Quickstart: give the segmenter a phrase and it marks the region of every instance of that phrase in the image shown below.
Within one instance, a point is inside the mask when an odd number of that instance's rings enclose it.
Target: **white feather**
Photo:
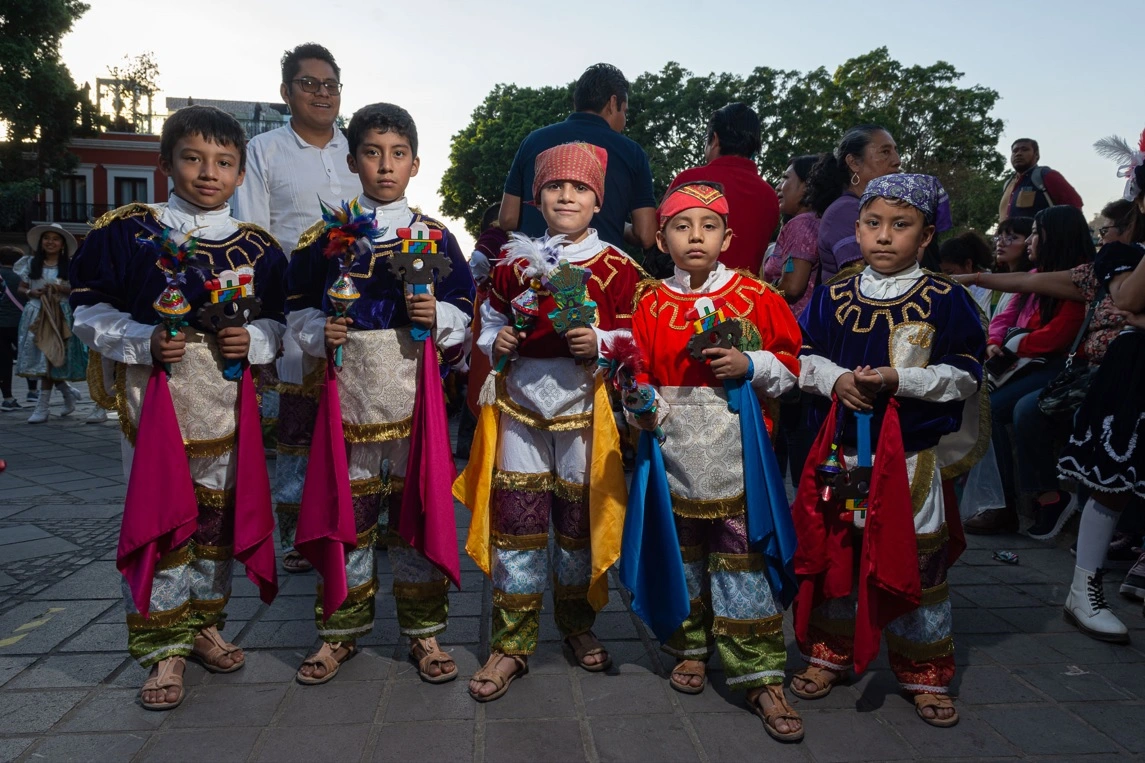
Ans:
[[[516,232],[510,235],[510,239],[504,248],[506,255],[500,264],[507,265],[519,259],[523,259],[528,263],[522,273],[525,278],[542,278],[555,268],[559,262],[560,247],[566,243],[565,235],[552,236],[546,240],[535,239]]]
[[[1094,142],[1094,147],[1097,153],[1103,157],[1121,163],[1131,162],[1134,158],[1136,152],[1125,139],[1118,136],[1110,136]]]

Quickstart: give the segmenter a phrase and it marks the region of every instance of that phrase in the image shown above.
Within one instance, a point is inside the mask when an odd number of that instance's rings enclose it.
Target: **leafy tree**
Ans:
[[[151,132],[153,111],[152,100],[158,89],[159,68],[152,52],[145,52],[135,57],[125,56],[121,64],[108,67],[109,80],[101,80],[99,84],[106,85],[99,96],[110,98],[113,115],[112,129],[123,132]]]
[[[947,63],[906,67],[891,58],[885,47],[846,61],[831,74],[823,67],[804,73],[757,66],[747,77],[725,73],[697,76],[671,61],[658,72],[642,73],[631,85],[627,134],[648,151],[656,189],[662,193],[678,172],[703,163],[707,121],[714,109],[738,100],[753,106],[763,122],[763,147],[756,160],[765,178],[777,179],[793,155],[831,150],[847,127],[867,121],[885,125],[898,142],[905,169],[938,175],[952,196],[956,226],[986,229],[995,218],[1004,160],[995,148],[1003,123],[989,115],[1000,95],[982,86],[959,87],[960,73]],[[500,199],[503,181],[520,141],[530,130],[560,120],[569,108],[571,84],[563,88],[525,88],[499,84],[474,113],[471,123],[453,138],[450,169],[442,179],[444,213],[464,218],[468,229],[475,234],[484,207]]]
[[[77,124],[81,95],[59,55],[60,40],[89,6],[78,0],[6,0],[0,14],[0,119],[7,133],[5,142],[0,143],[0,200],[0,224],[11,225],[18,221],[26,204],[33,199],[38,187],[53,185],[58,174],[75,165],[75,157],[67,152],[67,144]]]

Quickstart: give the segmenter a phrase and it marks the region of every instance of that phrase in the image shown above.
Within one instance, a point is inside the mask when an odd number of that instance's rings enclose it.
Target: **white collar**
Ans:
[[[405,196],[388,203],[383,203],[369,197],[364,193],[359,195],[358,200],[362,208],[367,211],[375,211],[375,227],[379,232],[379,241],[385,241],[396,239],[396,230],[401,227],[406,227],[412,220],[413,214]]]
[[[230,203],[224,203],[219,209],[209,210],[197,206],[172,194],[159,216],[163,223],[184,233],[195,231],[195,236],[208,240],[219,240],[227,237],[237,229],[237,224],[231,216]]]
[[[332,148],[337,148],[344,136],[335,124],[331,126],[332,132],[331,137],[324,146],[320,147],[313,145],[300,136],[293,128],[292,120],[287,122],[287,128],[299,147],[304,149],[311,148],[318,150],[326,150]]]
[[[734,272],[728,269],[724,264],[717,261],[716,266],[702,285],[696,289],[691,288],[691,273],[674,266],[674,275],[665,281],[673,291],[683,294],[701,294],[713,292],[724,286],[730,279]]]
[[[580,262],[590,259],[602,251],[605,245],[601,241],[595,229],[589,228],[584,239],[576,243],[563,244],[560,257],[572,263]],[[542,247],[551,237],[547,233],[542,238]]]
[[[867,266],[861,273],[859,285],[860,291],[864,296],[874,299],[893,299],[900,296],[911,288],[911,287],[926,274],[916,262],[910,267],[893,274],[882,274]]]

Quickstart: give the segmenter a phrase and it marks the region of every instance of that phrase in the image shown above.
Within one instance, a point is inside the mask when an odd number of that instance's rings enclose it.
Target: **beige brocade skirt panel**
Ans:
[[[661,387],[658,392],[670,409],[662,427],[666,436],[663,453],[668,482],[676,512],[683,515],[702,517],[728,516],[742,510],[744,487],[742,468],[743,462],[739,416],[729,411],[726,390],[704,387]]]

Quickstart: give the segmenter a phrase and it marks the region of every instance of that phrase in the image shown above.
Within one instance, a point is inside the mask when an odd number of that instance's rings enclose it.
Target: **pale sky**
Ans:
[[[592,0],[563,4],[518,0],[485,3],[439,0],[395,2],[208,0],[150,0],[142,17],[138,0],[89,0],[91,8],[63,41],[62,55],[78,84],[107,74],[107,66],[151,49],[158,58],[162,96],[278,102],[279,60],[284,50],[311,40],[330,48],[342,69],[344,115],[369,102],[390,101],[409,109],[419,126],[421,170],[408,189],[408,197],[430,214],[438,213],[437,187],[448,162],[450,137],[467,124],[471,113],[496,83],[513,82],[523,86],[561,85],[576,79],[586,66],[603,60],[619,66],[631,80],[674,59],[694,73],[729,72],[745,75],[759,65],[804,71],[824,66],[830,71],[846,60],[885,44],[893,58],[908,66],[946,60],[965,74],[961,86],[980,84],[997,90],[1002,96],[993,114],[1005,121],[1000,147],[1007,157],[1011,140],[1026,135],[1040,140],[1042,163],[1061,171],[1084,198],[1087,218],[1121,193],[1125,182],[1115,177],[1116,166],[1093,153],[1092,142],[1113,133],[1135,142],[1145,124],[1145,99],[1139,98],[1139,42],[1130,30],[1141,15],[1141,0],[1104,0],[1082,4],[1060,0],[978,0],[937,3],[904,2],[876,5],[837,1],[700,3],[681,0]],[[465,247],[472,243],[459,224],[450,225]]]

